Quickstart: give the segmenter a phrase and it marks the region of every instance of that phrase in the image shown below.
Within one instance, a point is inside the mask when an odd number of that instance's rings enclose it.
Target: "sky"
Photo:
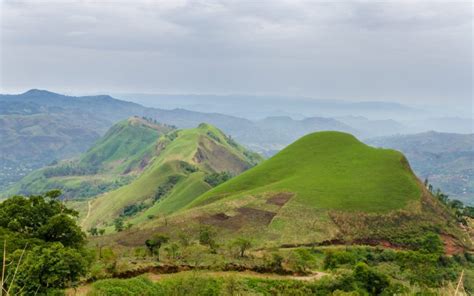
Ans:
[[[254,94],[297,96],[324,99],[387,101],[422,104],[448,104],[472,109],[473,81],[473,33],[473,2],[439,1],[300,1],[296,0],[240,1],[189,1],[183,0],[161,1],[34,1],[0,0],[0,93],[18,93],[33,88],[46,89],[66,93],[122,92],[137,93]]]

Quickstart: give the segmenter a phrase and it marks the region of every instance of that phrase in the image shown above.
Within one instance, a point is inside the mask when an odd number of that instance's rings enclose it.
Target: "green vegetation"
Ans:
[[[308,206],[323,209],[335,209],[371,212],[384,212],[403,208],[408,202],[419,200],[421,193],[416,180],[402,154],[392,150],[375,149],[365,145],[350,135],[338,132],[320,132],[303,137],[280,152],[269,160],[222,185],[208,192],[194,201],[191,206],[199,206],[225,197],[226,199],[269,191],[288,191],[296,193],[295,199],[299,202]]]
[[[0,258],[6,273],[1,272],[1,278],[5,280],[2,287],[10,295],[24,294],[29,295],[37,294],[44,295],[56,289],[62,289],[77,284],[81,277],[86,275],[91,259],[90,252],[84,248],[85,240],[85,235],[76,224],[73,218],[77,216],[76,212],[65,207],[58,199],[61,193],[57,191],[47,192],[44,196],[31,196],[27,198],[22,196],[14,196],[0,204],[0,240],[4,248]]]
[[[212,182],[208,175],[217,176],[220,182],[230,174],[238,174],[253,166],[258,157],[249,158],[245,155],[254,155],[238,144],[231,145],[227,143],[227,137],[218,129],[207,124],[201,124],[198,128],[174,131],[160,137],[156,145],[156,153],[144,170],[134,181],[127,185],[99,197],[93,201],[90,214],[84,222],[85,227],[101,226],[110,229],[111,222],[118,216],[122,215],[128,222],[141,226],[152,225],[156,222],[153,218],[177,212],[186,206],[198,196],[212,187],[205,180]]]
[[[233,265],[221,266],[216,263],[216,257],[221,256],[220,250],[216,254],[200,249],[193,250],[201,253],[201,265],[201,269],[167,275],[163,274],[153,281],[144,276],[124,280],[112,279],[98,281],[93,284],[88,295],[133,295],[138,292],[142,295],[446,295],[454,293],[453,283],[456,285],[462,270],[472,273],[474,262],[468,260],[468,254],[455,257],[448,257],[442,254],[435,254],[413,251],[399,251],[387,249],[365,247],[302,248],[289,250],[274,250],[270,260],[261,260],[260,257],[244,258],[238,257],[232,260]],[[301,273],[301,264],[304,264],[307,276],[300,277],[280,275],[271,272]],[[248,268],[268,272],[262,274],[240,271],[219,271],[220,269],[227,270],[231,266],[244,270]],[[464,282],[466,292],[471,291],[468,278]],[[312,278],[311,274],[317,270],[318,276]],[[163,260],[174,260],[170,255]]]
[[[469,205],[474,206],[474,202],[473,198],[474,192],[474,136],[472,133],[466,134],[440,133],[432,131],[429,132],[409,135],[401,135],[376,138],[368,140],[368,144],[395,149],[403,152],[409,160],[412,167],[416,174],[422,179],[429,178],[433,186],[440,188],[454,199],[458,199]]]
[[[70,161],[64,161],[34,172],[27,176],[8,190],[5,195],[24,194],[35,194],[54,189],[62,190],[66,198],[81,198],[92,197],[118,188],[131,182],[134,178],[148,163],[154,152],[154,146],[159,136],[172,130],[170,126],[154,123],[137,117],[133,117],[115,125],[90,149],[76,160]]]
[[[221,172],[219,173],[215,173],[208,175],[204,178],[204,181],[213,187],[215,187],[227,181],[232,178],[232,175],[228,172]]]

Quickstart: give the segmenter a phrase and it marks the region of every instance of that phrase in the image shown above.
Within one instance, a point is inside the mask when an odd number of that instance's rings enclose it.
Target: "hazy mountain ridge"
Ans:
[[[189,128],[197,126],[200,122],[207,122],[220,128],[243,144],[261,152],[280,149],[308,131],[326,129],[331,128],[330,124],[325,124],[323,128],[313,124],[309,127],[302,127],[298,121],[290,121],[294,126],[291,134],[282,133],[278,128],[260,127],[258,123],[245,119],[227,115],[214,113],[203,113],[181,109],[168,110],[144,107],[138,104],[115,99],[107,95],[76,97],[63,95],[43,90],[34,89],[18,95],[0,95],[0,134],[4,140],[0,144],[0,161],[3,173],[0,179],[0,188],[4,188],[16,181],[27,173],[57,160],[68,158],[83,152],[87,149],[114,124],[119,121],[135,115],[148,117],[181,128]],[[339,125],[344,130],[349,130],[340,123],[335,122],[335,130]]]
[[[73,159],[61,161],[32,172],[9,188],[2,196],[6,197],[18,194],[27,195],[38,194],[59,188],[64,193],[63,197],[67,199],[74,198],[89,198],[110,190],[115,189],[128,183],[136,177],[146,166],[154,154],[155,146],[159,136],[173,130],[171,127],[151,122],[141,118],[135,117],[122,121],[112,126],[106,134],[92,145],[86,152]]]

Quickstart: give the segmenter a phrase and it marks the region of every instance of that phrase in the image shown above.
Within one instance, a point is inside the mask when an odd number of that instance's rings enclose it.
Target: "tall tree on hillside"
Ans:
[[[162,245],[168,242],[169,241],[169,237],[165,235],[161,234],[156,234],[150,239],[145,240],[145,244],[149,251],[151,256],[157,255],[157,259],[159,262],[159,251]]]

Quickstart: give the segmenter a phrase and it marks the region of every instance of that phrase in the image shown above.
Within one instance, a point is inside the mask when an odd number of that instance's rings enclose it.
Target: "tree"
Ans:
[[[104,236],[105,230],[105,229],[98,229],[98,234],[102,236],[103,234]]]
[[[181,245],[185,247],[190,245],[190,238],[188,234],[183,231],[182,231],[178,234],[178,238]]]
[[[88,256],[79,250],[63,246],[61,243],[57,242],[44,246],[38,246],[33,248],[26,256],[25,260],[18,270],[17,290],[24,286],[23,294],[32,295],[36,294],[38,290],[43,291],[49,287],[63,289],[70,286],[79,280],[81,276],[85,274],[89,265]]]
[[[72,285],[85,275],[92,259],[91,254],[84,248],[85,242],[85,235],[72,217],[77,216],[77,212],[66,207],[59,199],[61,192],[56,190],[42,195],[37,195],[28,197],[18,196],[11,197],[0,204],[0,241],[5,242],[6,250],[5,265],[5,273],[10,275],[4,284],[4,288],[10,289],[9,295],[44,295],[49,294],[54,289],[63,289]]]
[[[144,242],[149,251],[151,256],[157,255],[157,259],[159,260],[159,251],[162,245],[167,242],[169,241],[169,237],[165,235],[161,234],[155,234],[152,239],[148,239]]]
[[[422,239],[421,243],[420,244],[420,252],[430,254],[443,254],[444,250],[444,246],[443,242],[438,234],[432,232],[428,232]]]
[[[387,276],[372,269],[364,263],[360,262],[355,267],[353,275],[355,280],[358,284],[360,286],[370,293],[370,295],[380,295],[390,284],[389,280]]]
[[[216,232],[209,226],[201,226],[199,230],[199,243],[203,245],[207,245],[210,246],[214,244],[214,237],[216,236]]]
[[[61,201],[56,198],[61,195],[59,191],[55,190],[47,193],[43,196],[31,196],[27,197],[19,196],[13,196],[0,203],[0,227],[19,233],[33,237],[38,236],[38,232],[41,226],[45,225],[51,217],[61,214],[77,217],[78,213],[75,211],[64,207]]]
[[[175,243],[171,243],[164,249],[167,251],[168,255],[168,257],[174,260],[178,258],[178,256],[179,246]]]
[[[124,223],[123,219],[119,217],[114,220],[114,226],[116,231],[119,232],[123,231],[124,229]]]
[[[244,257],[245,253],[245,251],[249,249],[252,245],[251,241],[248,239],[241,237],[234,240],[233,245],[237,247],[239,251],[239,255],[240,257]]]
[[[87,231],[89,232],[91,236],[97,236],[99,234],[98,231],[97,227],[92,227]]]
[[[68,216],[64,214],[59,214],[50,218],[47,223],[39,228],[39,237],[46,241],[51,242],[61,242],[64,246],[69,247],[78,247],[84,244],[85,239],[85,235],[77,225],[75,221]]]

